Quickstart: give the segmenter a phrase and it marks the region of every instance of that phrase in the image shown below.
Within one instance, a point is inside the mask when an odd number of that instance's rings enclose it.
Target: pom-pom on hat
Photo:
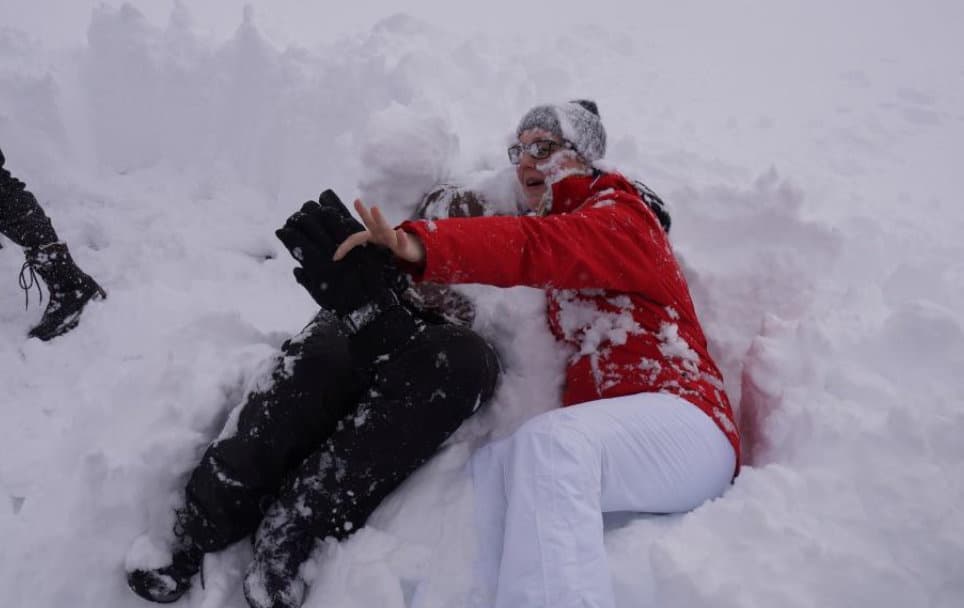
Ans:
[[[524,131],[535,128],[541,129],[573,144],[576,151],[589,163],[604,157],[606,148],[606,133],[601,121],[596,103],[590,100],[575,100],[559,104],[548,104],[536,106],[529,110],[519,123],[516,133],[519,137]]]

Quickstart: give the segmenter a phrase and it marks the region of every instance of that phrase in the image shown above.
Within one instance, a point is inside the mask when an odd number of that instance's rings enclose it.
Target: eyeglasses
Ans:
[[[510,162],[514,165],[518,165],[521,161],[522,152],[537,160],[542,160],[547,158],[558,148],[573,149],[573,145],[569,141],[560,142],[544,139],[540,139],[527,144],[518,143],[509,147],[507,151]]]

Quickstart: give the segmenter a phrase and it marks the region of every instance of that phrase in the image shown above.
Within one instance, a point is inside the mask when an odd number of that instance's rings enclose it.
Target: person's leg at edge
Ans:
[[[28,292],[35,286],[40,290],[35,274],[39,274],[48,287],[48,303],[40,322],[30,330],[29,335],[44,340],[49,340],[65,333],[77,325],[82,311],[90,300],[106,298],[106,292],[89,276],[76,265],[65,242],[60,241],[49,218],[23,182],[15,178],[3,167],[5,158],[0,150],[0,233],[24,248],[26,261],[20,272],[20,286]]]
[[[632,395],[555,410],[531,419],[509,438],[491,446],[496,454],[479,451],[480,464],[473,462],[473,473],[489,468],[489,473],[474,479],[478,510],[505,508],[503,537],[480,537],[480,557],[499,551],[484,545],[503,544],[498,572],[493,582],[492,566],[479,562],[481,583],[495,584],[495,607],[614,608],[613,589],[603,539],[602,513],[612,511],[663,513],[686,512],[723,493],[731,480],[735,465],[734,450],[713,421],[698,408],[675,396],[657,393]],[[479,513],[476,520],[499,521],[495,515]],[[500,477],[504,475],[504,499],[498,500]]]

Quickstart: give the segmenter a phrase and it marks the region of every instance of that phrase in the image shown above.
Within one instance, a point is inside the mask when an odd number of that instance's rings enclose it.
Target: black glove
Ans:
[[[319,305],[338,314],[354,334],[383,312],[399,304],[398,294],[408,285],[404,275],[398,270],[390,252],[384,248],[372,246],[356,247],[337,263],[331,259],[337,247],[349,236],[364,229],[363,225],[354,219],[334,191],[327,190],[319,196],[319,202],[307,201],[299,211],[290,216],[283,227],[275,233],[300,265],[294,269],[295,278],[309,293]]]

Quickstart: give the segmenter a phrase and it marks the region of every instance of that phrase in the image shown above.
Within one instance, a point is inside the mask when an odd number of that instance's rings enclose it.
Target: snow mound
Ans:
[[[55,51],[17,30],[0,27],[0,139],[11,170],[30,184],[80,264],[104,285],[110,297],[86,311],[78,330],[48,344],[24,339],[41,314],[35,303],[26,310],[14,280],[23,258],[7,239],[0,255],[0,366],[0,538],[0,580],[6,606],[140,606],[123,582],[123,564],[156,562],[163,538],[142,535],[168,529],[177,494],[198,457],[283,340],[311,319],[314,305],[289,275],[293,262],[271,233],[304,201],[331,187],[347,201],[360,195],[400,221],[437,180],[476,187],[509,212],[518,200],[504,146],[521,114],[542,100],[592,97],[602,109],[611,144],[605,164],[646,182],[670,204],[673,240],[746,437],[748,464],[726,495],[684,516],[608,515],[606,539],[620,608],[651,606],[957,606],[964,602],[964,381],[964,253],[959,160],[964,154],[964,74],[958,65],[960,7],[942,0],[926,11],[856,0],[827,11],[804,1],[763,6],[742,1],[722,6],[648,7],[616,19],[646,30],[625,31],[618,22],[567,29],[549,20],[537,32],[467,36],[462,21],[443,26],[400,14],[309,48],[276,44],[251,10],[225,17],[238,25],[224,40],[208,36],[184,3],[159,25],[130,5],[94,9],[81,47]],[[507,370],[494,404],[464,425],[441,452],[387,500],[363,529],[342,544],[321,544],[303,573],[312,583],[305,606],[470,607],[472,600],[471,486],[463,468],[475,448],[555,405],[563,359],[545,326],[541,292],[469,287],[480,302],[476,328],[497,343]],[[195,587],[182,605],[241,608],[240,579],[251,549],[241,543],[206,560],[205,588]]]

